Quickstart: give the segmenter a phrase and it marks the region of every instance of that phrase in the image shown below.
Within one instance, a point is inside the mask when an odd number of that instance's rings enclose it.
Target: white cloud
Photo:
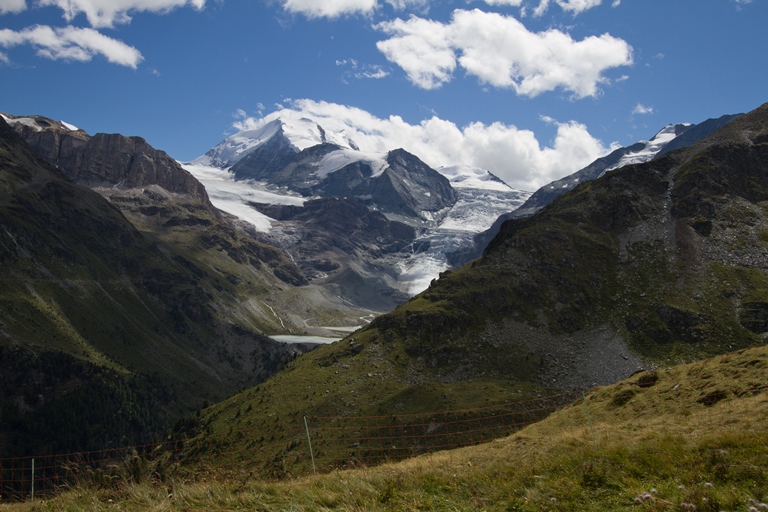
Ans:
[[[651,106],[646,106],[639,103],[634,107],[632,114],[635,115],[642,115],[653,114],[655,109]]]
[[[283,5],[284,9],[290,12],[301,14],[311,18],[319,18],[321,17],[334,18],[345,15],[362,14],[368,14],[373,12],[378,6],[378,0],[284,0]]]
[[[398,19],[376,25],[376,29],[395,36],[387,40],[378,42],[377,47],[388,59],[402,67],[414,84],[425,89],[432,89],[440,87],[444,83],[450,81],[457,64],[456,52],[452,38],[451,27],[438,21],[432,21],[417,17],[413,17],[406,21]]]
[[[145,11],[159,13],[166,13],[176,8],[189,5],[200,11],[205,6],[206,0],[36,0],[40,6],[56,6],[63,10],[65,20],[70,21],[80,14],[85,14],[90,24],[94,27],[111,27],[117,24],[130,22],[132,13]]]
[[[27,6],[25,0],[0,0],[0,15],[8,13],[17,13],[21,12],[25,10]]]
[[[362,71],[355,73],[355,78],[360,79],[381,79],[387,77],[390,73],[386,71],[380,66],[369,66],[368,70]]]
[[[33,46],[39,56],[55,60],[64,60],[85,62],[90,61],[95,55],[102,55],[110,62],[135,69],[144,58],[137,49],[117,40],[108,37],[93,29],[72,27],[56,28],[40,25],[35,25],[19,31],[0,29],[0,46],[7,48],[28,44]]]
[[[576,15],[598,6],[601,4],[602,0],[556,0],[557,3],[563,10],[568,11]]]
[[[336,18],[349,15],[369,15],[381,7],[379,0],[281,0],[284,9],[295,14],[301,14],[311,18]],[[423,10],[428,7],[430,0],[384,0],[396,10],[412,9]]]
[[[599,84],[605,81],[602,75],[607,69],[632,64],[632,47],[624,41],[606,34],[588,37],[576,42],[566,33],[552,29],[538,33],[529,32],[524,25],[514,17],[474,10],[455,10],[449,24],[413,16],[407,20],[398,19],[378,24],[374,27],[392,37],[376,44],[386,58],[402,67],[414,84],[425,89],[437,88],[450,81],[457,66],[464,68],[467,73],[478,77],[481,82],[500,88],[513,88],[517,94],[531,97],[560,88],[573,92],[576,97],[597,96]]]
[[[521,6],[524,0],[485,0],[485,3],[489,5],[503,5],[517,7]]]
[[[533,132],[498,122],[490,124],[475,122],[460,128],[453,123],[434,116],[415,125],[407,123],[400,116],[391,116],[385,119],[379,118],[361,109],[338,104],[301,99],[291,102],[289,107],[282,107],[262,118],[249,118],[232,124],[238,130],[255,129],[277,118],[287,121],[309,118],[317,122],[327,130],[346,132],[363,151],[384,152],[401,147],[414,154],[433,167],[437,167],[462,163],[487,169],[503,179],[511,186],[525,190],[535,190],[547,183],[579,170],[612,149],[590,135],[585,125],[573,121],[562,123],[546,118],[557,127],[557,135],[549,147],[542,147]]]
[[[563,10],[572,13],[574,16],[595,7],[599,6],[602,2],[602,0],[554,0]],[[534,17],[540,17],[548,10],[552,0],[540,0],[539,5],[534,9],[533,13]],[[488,4],[490,0],[485,0]]]
[[[7,64],[5,65],[10,64],[10,60],[8,56],[2,52],[0,52],[0,63]]]
[[[351,59],[336,60],[335,62],[336,66],[347,66],[351,68],[351,70],[343,71],[342,80],[346,84],[348,78],[363,79],[381,79],[387,77],[390,73],[381,66],[377,65],[364,64],[360,65],[357,60],[350,58]]]

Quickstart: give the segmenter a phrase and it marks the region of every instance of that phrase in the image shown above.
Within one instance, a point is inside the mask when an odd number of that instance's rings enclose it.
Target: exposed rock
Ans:
[[[530,216],[539,211],[557,198],[581,184],[597,179],[610,169],[614,169],[625,157],[644,150],[647,143],[640,142],[614,150],[609,155],[599,158],[584,168],[570,175],[545,185],[532,194],[525,203],[515,210],[500,216],[486,232],[476,235],[474,242],[474,249],[465,251],[454,257],[457,263],[465,263],[480,256],[487,245],[499,232],[502,224],[508,220]],[[739,118],[742,114],[736,114],[708,120],[696,125],[674,125],[675,137],[667,143],[656,153],[649,154],[649,157],[659,158],[673,150],[688,147],[696,143],[731,121]],[[696,224],[695,229],[705,235],[710,227],[704,222]]]
[[[389,311],[408,297],[396,291],[396,261],[403,257],[399,252],[409,248],[416,235],[414,228],[405,224],[390,220],[379,211],[373,211],[356,199],[326,198],[307,201],[303,206],[252,204],[254,208],[281,222],[279,226],[274,227],[270,235],[291,255],[311,282],[335,288],[342,297],[354,304],[377,311]]]
[[[202,202],[214,211],[202,184],[164,152],[154,149],[142,137],[128,137],[118,134],[97,134],[91,137],[81,130],[72,131],[53,121],[42,116],[20,117],[5,115],[11,119],[33,119],[39,126],[18,122],[11,124],[40,157],[61,170],[74,181],[92,187],[106,184],[127,188],[136,188],[157,184],[168,192],[187,195]]]
[[[205,399],[220,399],[241,387],[263,381],[297,353],[297,348],[276,342],[240,325],[248,325],[247,307],[238,307],[225,278],[204,262],[197,247],[185,256],[146,233],[140,232],[114,205],[91,189],[72,183],[62,172],[37,157],[15,131],[0,118],[0,246],[3,254],[0,274],[0,346],[15,347],[0,354],[3,376],[11,376],[6,368],[21,368],[32,379],[0,396],[0,445],[7,429],[13,429],[14,449],[38,454],[48,450],[84,450],[96,439],[100,446],[145,441],[168,426],[167,422],[193,410]],[[131,423],[113,434],[94,427],[113,425],[113,416]],[[85,415],[69,417],[67,398]],[[44,436],[34,437],[38,423],[52,427]],[[246,257],[261,249],[257,246],[249,252],[240,247]],[[23,398],[34,391],[35,401]]]

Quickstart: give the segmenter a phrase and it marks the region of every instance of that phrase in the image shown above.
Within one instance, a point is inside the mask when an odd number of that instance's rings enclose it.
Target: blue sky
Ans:
[[[462,163],[488,168],[516,187],[530,190],[577,170],[616,145],[649,138],[667,123],[694,122],[753,109],[767,101],[768,2],[764,0],[474,0],[0,0],[0,111],[15,115],[40,114],[76,125],[90,133],[105,132],[138,135],[182,162],[199,156],[236,130],[257,125],[263,116],[302,115],[345,126],[364,140],[373,134],[413,151],[434,166]]]

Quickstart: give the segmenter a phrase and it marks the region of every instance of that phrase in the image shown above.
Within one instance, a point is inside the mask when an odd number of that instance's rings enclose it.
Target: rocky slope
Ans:
[[[63,124],[41,116],[14,116],[3,114],[4,119],[21,135],[40,157],[61,170],[73,181],[93,188],[102,185],[110,187],[117,186],[128,189],[156,185],[171,193],[186,195],[200,202],[214,212],[204,187],[188,172],[164,152],[154,149],[141,137],[128,137],[118,134],[107,134],[101,133],[91,136],[79,129],[75,130]]]
[[[426,291],[342,341],[301,356],[272,379],[214,409],[205,416],[215,431],[223,431],[233,409],[247,407],[258,418],[398,413],[475,407],[542,393],[614,382],[640,369],[674,364],[765,342],[768,301],[768,104],[730,123],[692,147],[640,164],[626,166],[575,188],[532,217],[507,221],[479,261],[442,275]],[[277,460],[288,457],[287,448],[264,442],[264,450],[275,450]],[[300,385],[293,385],[298,374],[302,376]]]
[[[255,208],[278,222],[271,232],[272,237],[281,241],[281,245],[299,264],[304,274],[314,283],[321,283],[324,288],[357,305],[376,311],[389,311],[409,297],[397,291],[396,261],[403,256],[398,254],[410,247],[416,236],[416,230],[407,224],[391,221],[379,211],[373,211],[357,200],[336,197],[306,201],[303,206],[252,204]]]
[[[451,261],[458,265],[465,263],[480,256],[487,245],[498,233],[501,225],[507,220],[530,216],[542,209],[556,198],[584,182],[596,179],[607,172],[627,165],[646,162],[673,150],[688,147],[692,145],[743,114],[723,116],[694,125],[688,124],[667,125],[648,141],[640,141],[632,145],[617,149],[604,157],[598,159],[586,167],[570,175],[545,185],[532,194],[519,208],[505,213],[498,218],[488,230],[476,235],[473,246],[450,255]]]
[[[328,334],[326,330],[307,325],[305,318],[316,318],[319,325],[359,325],[361,316],[369,314],[367,310],[351,307],[330,291],[306,286],[308,281],[300,269],[281,248],[275,247],[275,240],[213,207],[203,185],[191,174],[162,151],[155,150],[139,137],[127,137],[117,134],[98,134],[91,136],[85,132],[41,116],[4,116],[15,129],[30,145],[36,154],[65,173],[71,180],[95,190],[117,207],[135,227],[158,244],[163,251],[187,262],[212,279],[201,282],[214,310],[224,317],[248,330],[272,334],[301,333],[308,329],[316,334]],[[299,304],[303,315],[294,314]]]
[[[292,255],[313,283],[339,294],[350,303],[384,313],[426,287],[431,280],[451,266],[446,254],[471,244],[473,235],[486,229],[499,214],[515,209],[528,194],[514,190],[485,170],[458,166],[434,170],[425,165],[418,157],[400,149],[383,152],[361,149],[345,132],[333,132],[306,118],[264,121],[259,127],[237,133],[185,167],[205,182],[217,205],[250,222]],[[337,230],[344,222],[309,222],[310,214],[298,215],[289,221],[271,216],[275,212],[299,208],[316,198],[352,200],[368,208],[347,209],[345,214],[383,215],[389,222],[412,227],[411,244],[396,243],[397,249],[384,237],[375,242],[369,237],[358,238],[361,230]],[[322,254],[318,244],[307,242],[312,239],[344,239],[347,243],[336,244],[333,250]],[[326,201],[313,203],[311,211],[326,218],[338,216],[337,212],[319,212],[318,207],[337,203]],[[324,262],[322,271],[311,270],[319,259]],[[357,222],[368,224],[362,217]]]
[[[351,307],[328,291],[309,285],[302,271],[266,237],[212,206],[202,185],[174,161],[139,138],[99,134],[92,137],[76,128],[40,116],[18,117],[3,115],[3,181],[7,184],[2,199],[2,279],[0,323],[0,348],[4,347],[0,371],[9,384],[3,395],[0,440],[4,453],[54,450],[65,451],[109,444],[103,441],[140,442],[161,431],[173,418],[206,400],[214,401],[239,388],[262,380],[305,348],[277,343],[257,333],[328,333],[307,323],[311,318],[317,326],[358,324],[370,312]],[[89,410],[88,401],[105,404],[101,411]],[[39,422],[52,414],[62,420]],[[59,440],[43,447],[40,439]],[[91,187],[95,194],[69,180]],[[25,145],[16,135],[23,136],[32,146]],[[8,118],[17,135],[4,121]]]

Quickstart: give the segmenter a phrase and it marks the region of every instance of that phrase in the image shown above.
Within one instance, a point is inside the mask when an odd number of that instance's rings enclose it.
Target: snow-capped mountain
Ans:
[[[256,150],[274,140],[283,141],[296,153],[313,146],[325,143],[331,143],[344,148],[358,150],[356,144],[343,132],[326,131],[318,123],[306,118],[285,122],[278,118],[252,129],[241,131],[229,137],[200,157],[190,162],[192,164],[228,168],[235,164],[252,151]]]
[[[709,119],[697,125],[689,124],[671,124],[666,126],[659,131],[649,140],[642,140],[631,145],[617,149],[606,156],[596,160],[588,166],[574,173],[559,180],[554,181],[542,187],[531,196],[528,201],[511,215],[515,218],[530,216],[548,204],[557,197],[574,188],[580,183],[596,179],[605,173],[628,165],[646,162],[670,150],[689,146],[710,134],[719,128],[742,114],[722,116],[716,119]]]
[[[345,132],[328,130],[308,118],[297,119],[275,119],[231,136],[185,167],[206,185],[212,201],[220,208],[250,222],[261,231],[270,233],[302,266],[310,277],[330,283],[354,273],[354,278],[337,285],[349,292],[349,282],[354,281],[403,298],[422,291],[431,280],[450,267],[446,254],[472,243],[473,236],[489,227],[500,214],[516,209],[530,194],[514,190],[486,170],[457,165],[434,170],[417,157],[401,149],[392,148],[385,152],[360,148]],[[392,253],[393,244],[377,247],[370,236],[360,237],[353,233],[319,234],[335,225],[351,226],[338,220],[322,224],[298,223],[307,218],[299,210],[271,207],[277,205],[300,208],[310,200],[333,197],[356,201],[384,217],[391,226],[384,226],[381,220],[361,220],[361,226],[375,225],[384,233],[397,232],[399,241],[411,237],[412,242]],[[319,237],[324,240],[342,237],[349,238],[342,254],[328,243],[315,243]],[[316,215],[322,205],[339,207],[340,203],[312,202],[312,210]],[[409,226],[416,230],[409,235],[398,224]],[[385,284],[373,274],[389,274]],[[360,212],[349,204],[344,211]],[[274,219],[278,212],[282,220]]]
[[[603,173],[629,165],[646,162],[652,159],[667,145],[680,134],[690,128],[691,124],[686,123],[676,125],[670,124],[661,129],[654,137],[647,141],[640,141],[632,147],[643,146],[639,149],[630,150],[621,157],[617,163],[607,168]]]
[[[384,153],[360,150],[352,140],[343,133],[332,132],[305,118],[287,121],[276,119],[258,128],[233,135],[203,156],[191,162],[196,165],[212,165],[230,170],[236,180],[256,180],[299,193],[302,197],[351,197],[361,201],[370,207],[392,215],[400,215],[405,222],[430,223],[438,221],[456,201],[455,193],[446,179],[415,156],[401,149],[393,149]]]

